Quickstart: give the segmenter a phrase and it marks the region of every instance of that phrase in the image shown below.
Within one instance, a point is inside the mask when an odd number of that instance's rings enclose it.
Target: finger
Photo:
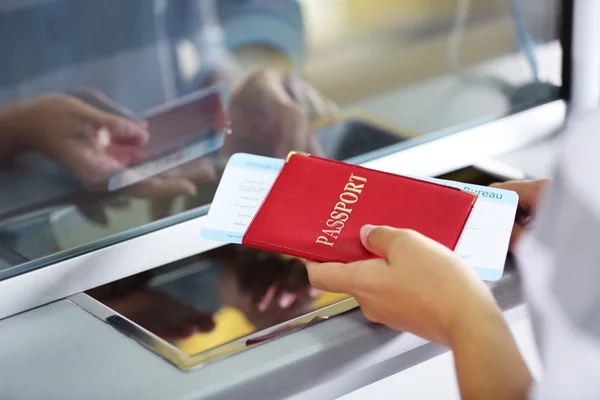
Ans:
[[[172,197],[162,197],[160,198],[154,198],[150,203],[150,210],[149,212],[152,219],[154,221],[160,220],[169,216],[170,216],[173,208],[174,200]]]
[[[534,212],[544,187],[547,184],[548,180],[544,179],[543,180],[529,181],[511,181],[492,184],[491,187],[514,191],[519,195],[519,206],[527,212]]]
[[[99,207],[89,206],[82,206],[77,207],[82,215],[91,221],[101,226],[108,226],[109,219],[107,213],[103,210],[101,206]]]
[[[309,135],[308,152],[313,155],[316,156],[324,156],[324,151],[320,143],[314,135],[310,131]]]
[[[110,131],[112,142],[131,146],[142,146],[147,143],[150,137],[147,123],[128,120],[120,117],[113,116],[109,114],[102,123]]]
[[[307,111],[307,118],[311,121],[316,119],[324,115],[326,107],[326,103],[322,97],[311,87],[305,85],[304,91],[305,107]]]
[[[113,145],[108,148],[107,151],[110,155],[123,164],[127,165],[139,160],[143,157],[143,152],[140,151],[139,148],[129,146],[117,145]]]
[[[320,115],[321,110],[325,107],[325,103],[315,91],[311,91],[307,84],[294,77],[289,82],[288,89],[291,96],[306,112],[307,118],[310,122],[315,119]]]
[[[107,203],[106,204],[112,209],[120,210],[128,208],[130,205],[130,200],[125,197],[117,196],[115,197],[111,197],[107,199]]]
[[[311,298],[315,299],[321,296],[323,292],[315,287],[309,286],[308,290],[308,294]]]
[[[361,228],[360,234],[361,241],[367,250],[376,255],[382,257],[386,257],[393,242],[397,240],[399,230],[384,226],[377,227],[372,225],[366,225]]]
[[[363,285],[369,281],[377,269],[381,267],[382,260],[369,260],[348,264],[338,263],[324,263],[320,264],[311,262],[307,263],[307,269],[310,282],[313,287],[327,292],[353,294],[360,290]]]
[[[268,89],[269,94],[273,96],[278,102],[283,103],[292,100],[290,94],[285,85],[285,77],[280,73],[273,70],[269,69],[256,73],[254,83],[259,84]]]
[[[306,85],[305,93],[308,102],[309,118],[311,121],[331,115],[337,114],[339,111],[338,107],[330,100],[324,97],[313,87],[309,85]]]
[[[68,158],[63,159],[64,162],[72,166],[71,173],[88,189],[94,191],[99,190],[106,191],[106,181],[110,176],[124,167],[122,163],[105,153],[101,152],[90,151],[84,148],[77,148],[72,151],[68,152]]]
[[[277,256],[269,254],[258,254],[254,253],[253,259],[248,259],[248,262],[251,267],[246,266],[247,272],[244,276],[245,285],[251,297],[253,303],[259,305],[266,300],[269,304],[271,299],[275,297],[279,286],[278,281],[278,277],[281,273],[281,263]],[[274,291],[271,295],[270,292],[273,289]]]
[[[136,125],[134,122],[134,125],[130,125],[129,132],[126,131],[110,130],[111,138],[112,143],[120,144],[126,146],[136,146],[136,147],[145,145],[149,141],[150,135],[147,127],[143,125]]]
[[[510,252],[514,254],[518,245],[518,244],[523,236],[526,232],[528,230],[522,226],[518,224],[514,224],[510,240],[509,248]]]
[[[327,116],[332,115],[336,115],[340,113],[340,110],[337,104],[332,100],[328,98],[324,98],[325,102],[325,108],[322,115],[326,115]]]
[[[276,289],[276,287],[273,283],[267,290],[264,295],[261,299],[258,304],[258,309],[262,312],[266,311],[269,307],[275,295]]]
[[[171,327],[170,327],[168,335],[171,339],[169,340],[182,340],[187,338],[191,336],[195,333],[195,326],[187,321],[180,321]]]
[[[289,95],[302,105],[307,112],[309,120],[313,120],[338,113],[339,109],[335,103],[321,94],[311,85],[305,82],[294,75],[286,76],[284,83]]]
[[[248,296],[253,304],[258,305],[264,297],[267,291],[271,285],[275,284],[278,271],[278,267],[277,263],[273,262],[272,257],[265,259],[259,256],[262,252],[251,249],[247,252],[240,246],[239,250],[236,250],[236,255],[230,255],[236,271],[238,287],[241,293]]]
[[[113,102],[110,98],[100,91],[92,88],[78,88],[67,92],[96,108],[103,111],[121,116],[128,119],[139,121],[139,118],[131,111],[117,103]]]
[[[199,332],[207,333],[212,331],[216,325],[214,320],[211,314],[206,313],[199,313],[193,320],[195,326]]]
[[[86,104],[82,102],[80,109],[81,116],[88,122],[91,123],[98,129],[103,127],[109,130],[112,140],[123,144],[134,145],[143,145],[149,140],[149,133],[144,122],[135,121],[107,113]]]
[[[301,92],[300,88],[292,90],[291,94],[288,86],[286,88],[286,78],[279,74],[268,74],[269,80],[268,86],[270,90],[269,94],[271,95],[273,103],[280,105],[280,110],[276,113],[279,120],[279,131],[276,137],[278,141],[275,148],[275,156],[283,158],[292,150],[306,151],[308,147],[308,139],[309,135],[307,113],[305,109],[301,106],[302,102],[298,101],[293,92]]]
[[[170,178],[166,179],[158,178],[154,178],[138,184],[129,189],[127,192],[131,193],[133,196],[146,198],[148,197],[152,198],[171,197],[179,195],[188,196],[194,196],[196,193],[196,188],[194,184],[187,179],[177,178]]]
[[[278,302],[278,304],[280,308],[285,310],[292,306],[292,305],[295,301],[297,298],[297,294],[292,292],[284,291],[279,295]]]
[[[186,178],[193,182],[197,182],[214,181],[217,179],[217,169],[214,161],[209,159],[200,159],[187,166],[183,166],[183,171],[178,175]]]
[[[308,147],[308,139],[311,133],[308,127],[308,122],[303,112],[296,103],[285,105],[280,114],[280,132],[277,137],[278,142],[275,149],[275,157],[284,158],[291,150],[306,151]]]

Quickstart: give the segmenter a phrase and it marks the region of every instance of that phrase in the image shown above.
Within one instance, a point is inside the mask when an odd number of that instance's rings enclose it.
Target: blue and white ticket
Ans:
[[[201,235],[205,239],[240,244],[248,227],[267,195],[284,164],[284,160],[239,153],[230,158],[217,190]],[[465,260],[484,281],[497,281],[503,274],[512,228],[518,204],[518,196],[515,192],[482,186],[422,177],[414,178],[455,187],[478,194],[479,195],[454,252]]]

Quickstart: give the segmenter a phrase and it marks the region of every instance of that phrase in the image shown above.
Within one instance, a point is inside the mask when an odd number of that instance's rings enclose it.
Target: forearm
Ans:
[[[486,399],[490,400],[511,399],[526,399],[529,388],[532,383],[532,377],[499,310],[491,306],[463,318],[464,322],[450,342],[454,355],[456,371],[462,399]]]
[[[0,106],[0,165],[10,161],[26,150],[26,144],[25,137],[27,130],[22,115],[22,110],[25,104],[21,102],[13,102]]]

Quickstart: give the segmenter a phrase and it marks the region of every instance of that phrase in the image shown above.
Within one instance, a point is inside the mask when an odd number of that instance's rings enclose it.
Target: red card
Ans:
[[[245,234],[242,243],[250,247],[276,252],[320,262],[334,261],[351,262],[375,257],[361,245],[359,233],[361,227],[366,224],[390,226],[415,230],[435,240],[453,250],[462,232],[476,198],[474,194],[455,188],[369,169],[345,163],[302,154],[293,154],[289,158]]]

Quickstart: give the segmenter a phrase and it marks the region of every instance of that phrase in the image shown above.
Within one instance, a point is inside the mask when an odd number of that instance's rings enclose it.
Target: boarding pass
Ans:
[[[239,153],[231,157],[224,172],[201,233],[204,239],[230,243],[241,244],[246,231],[267,195],[285,162],[285,160]],[[454,251],[470,265],[484,281],[497,281],[503,274],[513,224],[518,205],[518,194],[512,191],[425,177],[412,177],[414,178],[454,187],[475,193],[478,197]]]

